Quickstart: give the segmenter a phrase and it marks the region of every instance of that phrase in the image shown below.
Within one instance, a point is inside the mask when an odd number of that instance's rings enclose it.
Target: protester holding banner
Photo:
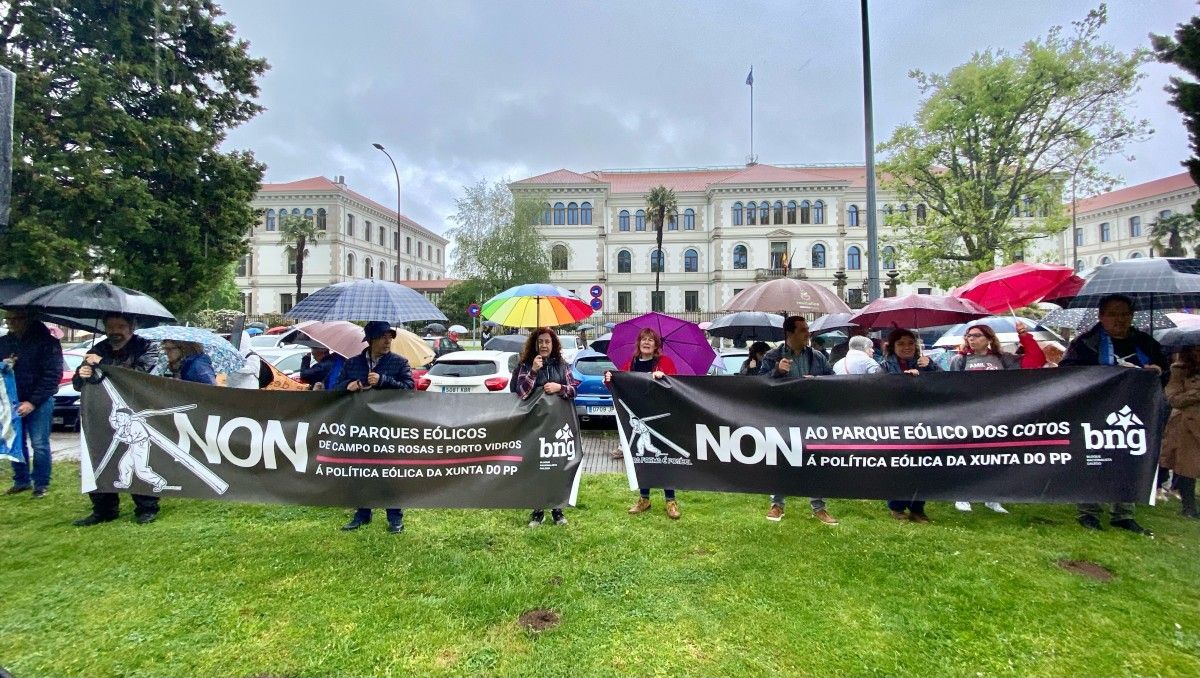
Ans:
[[[783,328],[785,334],[784,343],[763,355],[759,373],[777,379],[792,377],[810,378],[832,375],[828,358],[822,352],[816,351],[809,346],[810,333],[807,321],[803,316],[793,315],[784,319]],[[810,506],[815,517],[826,525],[838,525],[838,520],[828,513],[824,498],[810,498]],[[771,495],[771,505],[766,519],[779,522],[784,515],[785,497],[781,494]]]
[[[98,383],[104,378],[93,366],[119,366],[147,373],[151,372],[157,364],[159,351],[153,342],[135,333],[137,323],[132,318],[114,313],[106,316],[103,320],[106,339],[94,345],[85,356],[84,363],[77,369],[72,381],[74,388],[82,393],[84,383]],[[73,522],[74,526],[87,527],[114,520],[119,516],[119,493],[94,491],[88,493],[92,506],[92,513]],[[132,494],[135,521],[140,524],[146,524],[154,521],[159,511],[159,496]]]
[[[1083,365],[1108,365],[1156,370],[1165,380],[1168,363],[1160,345],[1152,336],[1133,327],[1134,305],[1132,298],[1119,294],[1102,297],[1098,303],[1099,323],[1071,341],[1060,367]],[[1117,502],[1112,505],[1109,525],[1152,537],[1151,532],[1140,526],[1134,519],[1134,503]],[[1078,521],[1083,528],[1101,530],[1100,518],[1103,510],[1099,503],[1079,503]]]
[[[766,342],[760,341],[756,341],[748,348],[748,356],[739,369],[738,375],[742,376],[759,375],[759,368],[763,357],[770,347]]]
[[[211,360],[203,351],[203,346],[196,342],[173,340],[163,340],[161,344],[162,351],[166,356],[171,376],[179,380],[212,385],[216,385],[216,374]]]
[[[9,311],[7,315],[8,334],[0,338],[0,358],[10,360],[13,368],[19,401],[16,411],[22,419],[23,434],[20,443],[23,462],[12,462],[13,484],[5,493],[15,494],[32,489],[33,499],[42,498],[47,494],[51,476],[50,436],[53,418],[54,396],[58,389],[64,365],[61,346],[43,322],[38,321],[25,311]],[[31,451],[32,447],[32,476],[30,468]]]
[[[880,364],[887,374],[905,374],[911,376],[918,376],[923,372],[935,372],[941,369],[927,356],[920,355],[920,344],[915,333],[904,328],[896,328],[890,332],[887,338],[888,354]],[[926,523],[931,522],[924,511],[925,500],[906,500],[894,499],[888,500],[887,505],[892,517],[898,520],[908,520],[918,523]]]
[[[303,364],[300,373],[300,382],[309,384],[312,390],[334,390],[339,381],[347,359],[323,346],[312,345],[310,356],[304,356],[312,364]]]
[[[510,390],[523,399],[530,397],[539,390],[547,395],[556,395],[565,400],[574,400],[576,387],[570,374],[570,368],[562,357],[560,341],[555,331],[545,326],[530,333],[521,352],[519,363],[510,380]],[[531,514],[528,526],[532,528],[543,524],[545,515],[544,509],[535,509]],[[561,508],[553,508],[552,519],[555,525],[568,524]]]
[[[338,390],[360,391],[372,389],[386,390],[390,389],[411,390],[415,384],[408,361],[403,357],[390,351],[391,342],[398,334],[386,321],[371,321],[364,327],[364,337],[368,345],[361,354],[347,361],[337,386]],[[372,517],[372,508],[359,506],[349,523],[340,528],[344,531],[353,531],[370,522]],[[389,533],[395,534],[403,532],[403,509],[399,507],[386,508]]]
[[[1200,517],[1197,512],[1195,495],[1196,479],[1200,472],[1200,347],[1188,347],[1178,354],[1170,369],[1170,377],[1165,393],[1172,411],[1164,432],[1160,467],[1174,471],[1176,484],[1182,503],[1182,515],[1191,518]]]
[[[637,339],[637,349],[630,359],[621,366],[622,371],[648,373],[655,379],[661,379],[668,375],[676,375],[676,368],[670,357],[662,353],[663,339],[654,328],[646,327],[639,332]],[[664,490],[664,498],[667,516],[674,520],[680,519],[681,514],[677,504],[675,489],[667,486]],[[627,512],[632,515],[643,513],[651,508],[650,487],[639,487],[639,499]],[[611,388],[612,372],[604,372],[604,384]]]
[[[880,373],[882,369],[881,365],[873,358],[874,352],[874,345],[870,337],[860,336],[849,337],[848,344],[848,349],[844,357],[836,362],[832,368],[834,374],[843,375]]]

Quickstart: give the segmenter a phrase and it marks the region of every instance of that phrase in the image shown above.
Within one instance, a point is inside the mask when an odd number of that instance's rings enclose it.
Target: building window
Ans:
[[[640,209],[635,212],[635,231],[646,231],[645,210]]]
[[[813,222],[816,224],[825,224],[825,202],[818,200],[814,203],[813,218]]]
[[[1134,216],[1129,219],[1129,229],[1130,237],[1140,237],[1142,234],[1142,226],[1140,216]]]
[[[690,273],[698,272],[698,254],[696,249],[687,249],[684,254],[684,271]]]
[[[1103,256],[1100,260],[1099,264],[1103,266],[1103,265],[1107,265],[1112,263],[1112,259],[1107,256]]]
[[[355,216],[351,214],[347,214],[346,223],[346,233],[347,237],[354,237],[355,233]]]
[[[553,211],[553,225],[564,225],[566,220],[566,206],[560,202],[559,203],[555,203]]]
[[[1100,242],[1107,242],[1111,241],[1111,227],[1109,222],[1104,222],[1099,225],[1099,236]]]
[[[917,287],[917,294],[926,295],[932,295],[932,288],[928,287]]]
[[[1130,254],[1129,259],[1137,259],[1142,258],[1143,255],[1139,252],[1134,251],[1136,252],[1134,252]]]
[[[628,291],[621,291],[617,293],[618,308],[618,312],[623,313],[632,313],[632,293]]]
[[[894,207],[890,204],[886,204],[883,209],[884,216],[889,216],[894,214]]]
[[[627,232],[630,230],[629,217],[629,212],[626,210],[621,210],[618,217],[618,227],[619,231]]]
[[[1074,246],[1082,246],[1084,243],[1084,232],[1082,228],[1076,228],[1074,232]]]
[[[687,208],[684,213],[684,230],[689,230],[687,231],[695,230],[695,211],[691,208]]]
[[[572,202],[567,205],[567,225],[578,225],[579,221],[579,209],[577,203]]]
[[[826,266],[826,249],[824,245],[819,243],[812,246],[811,251],[811,268],[824,269]]]
[[[780,201],[776,201],[773,206],[773,223],[778,224],[783,224],[783,203]]]
[[[581,224],[586,225],[592,225],[592,207],[590,202],[583,202],[581,205]]]
[[[275,210],[269,208],[266,213],[265,222],[265,231],[276,231],[276,217]]]
[[[859,211],[856,205],[850,205],[848,209],[848,225],[852,227],[859,226]]]
[[[699,305],[699,291],[693,290],[688,290],[684,292],[684,310],[688,312],[697,312],[700,310]]]
[[[438,264],[442,264],[442,251],[439,247],[437,250],[437,255],[436,260]]]
[[[418,258],[424,258],[424,243],[419,241],[418,240],[417,255]]]
[[[292,300],[293,298],[292,294],[289,293],[285,294],[280,294],[280,305],[281,313],[285,313],[293,308],[293,304]]]
[[[732,219],[731,221],[732,225],[743,225],[743,204],[739,201],[734,204],[732,210]]]
[[[617,259],[617,273],[631,273],[631,252],[628,250],[622,250],[618,252]]]
[[[863,290],[860,288],[851,288],[847,290],[847,303],[857,305],[862,304],[863,300]]]
[[[667,230],[672,231],[677,231],[679,227],[678,228],[678,223],[677,214],[668,215],[667,222]]]
[[[656,249],[651,252],[650,260],[651,264],[651,272],[665,272],[664,255],[662,251]]]
[[[896,251],[894,247],[890,246],[885,246],[882,251],[882,259],[883,269],[892,270],[896,269]]]
[[[381,225],[378,229],[378,241],[380,245],[386,246],[385,228]]]
[[[794,200],[787,203],[787,224],[793,225],[797,223],[797,204]]]
[[[398,263],[393,266],[393,281],[400,281],[400,267]]]
[[[372,225],[370,221],[364,221],[364,239],[367,243],[371,242],[372,230]]]
[[[417,273],[417,278],[415,278],[419,281],[423,279],[424,273],[422,270],[418,270]]]
[[[406,254],[412,255],[412,237],[405,237]]]
[[[313,225],[315,217],[315,211],[311,208],[306,208],[303,215],[306,220]]]
[[[736,245],[733,250],[733,268],[736,270],[744,270],[748,268],[748,264],[747,247],[744,245]]]
[[[770,207],[767,201],[763,201],[759,207],[759,220],[761,225],[767,225],[771,222],[769,220],[770,214]]]
[[[923,203],[919,203],[916,208],[916,221],[918,225],[925,225],[927,218],[927,206]]]
[[[1076,260],[1074,264],[1074,271],[1077,273],[1083,271],[1085,265],[1083,260]]]
[[[856,246],[851,246],[847,251],[847,264],[846,268],[850,270],[861,270],[861,250]]]
[[[757,205],[754,201],[747,203],[746,210],[746,225],[757,225]]]
[[[364,261],[363,276],[361,277],[367,278],[371,278],[373,274],[373,263],[371,258],[367,257]]]
[[[400,235],[398,230],[393,232],[393,236],[392,249],[398,251],[399,251],[400,247]]]
[[[297,263],[296,260],[296,251],[290,247],[285,250],[287,273],[290,275],[295,275]]]
[[[411,280],[412,278],[412,271],[411,267],[406,267],[405,270],[405,280]]]
[[[565,271],[568,267],[568,251],[565,245],[557,244],[552,247],[551,254],[551,269],[557,271]]]
[[[657,312],[665,312],[665,291],[651,291],[651,310]]]
[[[252,255],[247,255],[241,258],[240,258],[236,267],[235,272],[235,277],[245,277],[250,273],[251,269]]]
[[[1159,212],[1158,217],[1161,219],[1165,219],[1173,215],[1173,211],[1169,209],[1166,209]]]
[[[770,267],[773,269],[783,269],[787,263],[788,253],[788,242],[769,242],[770,260]]]
[[[800,203],[800,208],[799,219],[801,224],[812,224],[812,216],[811,203],[807,200],[805,200]]]
[[[550,203],[545,203],[540,222],[543,225],[550,225],[552,221],[552,216],[551,218],[552,210]]]
[[[354,277],[355,257],[353,253],[348,253],[346,259],[346,277]]]

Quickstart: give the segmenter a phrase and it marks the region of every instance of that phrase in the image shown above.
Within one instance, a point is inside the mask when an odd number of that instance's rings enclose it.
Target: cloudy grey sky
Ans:
[[[231,133],[226,147],[250,149],[268,166],[267,181],[282,182],[318,175],[346,175],[348,185],[386,205],[395,204],[395,179],[387,159],[370,145],[377,141],[389,149],[401,170],[402,212],[440,233],[463,186],[481,179],[518,179],[563,167],[575,170],[743,164],[749,150],[747,69],[755,65],[755,152],[763,163],[863,162],[864,143],[858,1],[850,0],[668,2],[655,0],[573,1],[432,1],[224,0],[223,9],[256,56],[267,57],[272,68],[260,82],[265,113]],[[874,0],[871,12],[876,141],[885,140],[895,126],[912,119],[920,98],[908,71],[945,72],[986,48],[1017,50],[1023,42],[1081,18],[1099,3],[1074,0],[1006,0],[1002,2],[947,0]],[[1156,132],[1150,140],[1129,148],[1133,161],[1115,157],[1106,167],[1133,183],[1175,174],[1188,154],[1186,132],[1162,89],[1174,67],[1148,64],[1134,116],[1149,119]],[[1170,33],[1198,9],[1190,0],[1114,0],[1104,38],[1124,51],[1148,45],[1147,33]]]

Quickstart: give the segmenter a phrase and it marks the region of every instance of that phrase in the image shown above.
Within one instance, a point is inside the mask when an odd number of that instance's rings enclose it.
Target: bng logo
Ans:
[[[557,466],[557,459],[565,458],[569,461],[576,458],[576,448],[575,437],[568,423],[554,433],[555,440],[548,443],[545,437],[540,437],[539,456],[539,468],[544,470]]]
[[[1127,450],[1132,456],[1140,456],[1147,452],[1146,434],[1143,423],[1127,404],[1119,410],[1108,415],[1106,419],[1107,428],[1094,429],[1087,423],[1082,424],[1085,448],[1089,450]]]

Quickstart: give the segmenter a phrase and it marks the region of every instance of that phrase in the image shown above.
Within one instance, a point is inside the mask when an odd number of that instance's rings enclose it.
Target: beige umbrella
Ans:
[[[412,367],[422,367],[432,362],[435,354],[432,348],[418,335],[410,331],[400,328],[393,328],[397,334],[396,338],[391,341],[391,351],[407,359]]]
[[[728,312],[757,311],[789,315],[843,313],[849,313],[851,308],[832,291],[821,285],[806,281],[789,278],[779,278],[746,288],[736,295],[719,310]]]

